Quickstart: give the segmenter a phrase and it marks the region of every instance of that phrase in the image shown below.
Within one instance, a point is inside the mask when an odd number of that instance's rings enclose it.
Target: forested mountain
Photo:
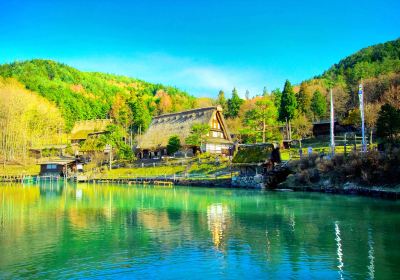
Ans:
[[[356,85],[363,79],[373,78],[378,76],[395,72],[400,72],[400,39],[389,41],[385,43],[379,44],[365,48],[343,59],[338,63],[334,65],[322,75],[318,78],[332,78],[337,82],[345,82],[349,85]]]
[[[369,107],[367,112],[374,112],[370,119],[375,119],[381,105],[387,103],[400,108],[400,39],[395,40],[365,48],[343,59],[331,67],[321,75],[316,76],[312,79],[302,82],[297,90],[299,110],[311,117],[312,115],[312,109],[311,105],[313,96],[315,92],[321,92],[328,99],[328,89],[332,86],[335,105],[335,111],[338,118],[349,124],[355,124],[357,121],[356,116],[359,115],[357,111],[358,103],[358,86],[361,82],[364,87],[364,92],[365,102]],[[326,112],[325,117],[328,117]]]
[[[49,60],[42,60],[37,59],[33,60],[0,65],[0,76],[7,78],[15,78],[29,90],[37,93],[56,104],[60,109],[65,121],[67,130],[71,129],[76,120],[103,118],[111,116],[119,121],[124,122],[123,126],[135,125],[143,129],[147,126],[152,115],[189,109],[195,107],[195,98],[177,88],[150,83],[135,79],[122,76],[101,73],[83,72],[69,66]],[[136,110],[143,114],[143,119],[136,119],[132,124],[127,118]]]

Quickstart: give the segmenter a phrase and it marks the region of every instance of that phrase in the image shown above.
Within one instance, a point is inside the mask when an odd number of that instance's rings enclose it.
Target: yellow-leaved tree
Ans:
[[[28,91],[19,83],[13,79],[8,79],[0,78],[0,158],[3,162],[25,160],[28,154],[29,149],[33,147],[40,147],[47,144],[60,144],[61,141],[60,136],[64,128],[64,120],[58,108],[52,103],[35,93]]]

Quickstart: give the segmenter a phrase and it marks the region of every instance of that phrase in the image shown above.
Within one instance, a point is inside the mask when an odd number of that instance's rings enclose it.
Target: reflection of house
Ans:
[[[238,150],[232,161],[234,167],[240,171],[239,176],[233,177],[232,182],[233,186],[245,187],[262,188],[265,186],[265,177],[268,171],[272,170],[275,163],[280,163],[280,156],[279,147],[275,147],[275,144],[265,143],[260,144],[246,145],[239,145]]]
[[[206,124],[210,126],[210,131],[204,143],[200,149],[207,152],[216,153],[228,154],[233,144],[220,107],[206,107],[177,113],[173,113],[154,117],[147,132],[138,139],[138,144],[137,149],[145,156],[153,153],[157,156],[166,154],[166,148],[170,137],[174,135],[178,136],[184,149],[190,150],[193,152],[197,148],[186,144],[185,139],[190,135],[193,124]]]
[[[111,124],[113,120],[109,119],[98,119],[96,120],[91,120],[77,121],[74,126],[71,132],[71,143],[80,143],[91,137],[94,137],[103,134],[106,130],[107,126]]]
[[[220,247],[223,241],[226,234],[227,223],[229,218],[229,210],[227,206],[218,203],[216,204],[212,204],[207,207],[207,214],[208,228],[212,234],[212,239],[214,244],[216,248]]]

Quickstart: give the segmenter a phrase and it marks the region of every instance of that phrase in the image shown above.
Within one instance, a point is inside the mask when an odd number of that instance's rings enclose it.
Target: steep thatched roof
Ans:
[[[237,164],[261,164],[271,159],[271,155],[273,150],[274,150],[274,145],[269,143],[261,143],[263,144],[245,145],[240,145],[238,149],[238,151],[235,155],[232,161],[232,163]]]
[[[149,128],[145,134],[138,137],[138,144],[137,148],[142,150],[145,149],[153,149],[164,148],[167,146],[169,138],[174,135],[180,136],[181,145],[185,145],[185,139],[190,135],[193,124],[206,124],[211,125],[212,118],[216,115],[221,125],[221,128],[224,133],[224,138],[216,139],[209,138],[209,142],[218,143],[232,143],[232,141],[224,119],[222,113],[221,107],[207,107],[192,110],[158,116],[153,118]]]
[[[91,120],[77,121],[74,126],[71,132],[71,136],[70,139],[73,140],[84,140],[88,138],[88,135],[92,134],[103,133],[106,129],[108,125],[112,123],[112,119],[98,119],[96,120]]]

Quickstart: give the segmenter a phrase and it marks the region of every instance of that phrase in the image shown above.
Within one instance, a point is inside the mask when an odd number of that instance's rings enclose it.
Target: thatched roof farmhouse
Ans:
[[[195,124],[208,124],[210,127],[210,131],[203,146],[204,147],[198,147],[203,151],[214,153],[221,153],[228,154],[233,144],[232,140],[222,113],[222,108],[218,106],[219,107],[209,107],[190,110],[181,112],[162,115],[153,118],[149,128],[146,133],[138,138],[138,142],[137,149],[143,153],[147,153],[152,152],[156,155],[162,155],[166,154],[166,147],[171,136],[175,135],[179,136],[181,144],[186,149],[195,148],[186,144],[185,139],[191,134],[192,126]]]
[[[95,120],[87,120],[77,121],[72,129],[70,138],[72,143],[79,143],[87,139],[89,136],[94,135],[101,134],[105,132],[108,125],[112,124],[112,119],[97,119]]]

